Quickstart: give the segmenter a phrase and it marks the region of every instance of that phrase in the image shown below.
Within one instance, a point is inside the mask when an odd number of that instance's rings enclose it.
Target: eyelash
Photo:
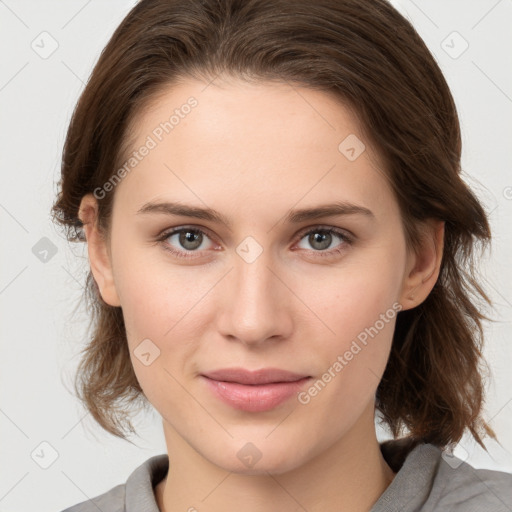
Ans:
[[[166,242],[167,239],[174,234],[188,231],[195,233],[200,233],[207,236],[208,238],[212,238],[205,230],[191,226],[181,226],[183,227],[176,228],[166,231],[159,235],[156,241],[162,245],[164,249],[170,252],[175,256],[182,259],[193,258],[198,258],[193,254],[200,251],[179,251],[175,249]],[[308,235],[315,233],[333,234],[339,237],[344,242],[341,246],[353,244],[353,239],[343,232],[342,231],[332,227],[315,226],[315,227],[298,235],[297,243],[299,242]],[[337,254],[343,253],[345,249],[341,248],[336,248],[328,251],[322,250],[310,250],[320,257],[331,257]]]

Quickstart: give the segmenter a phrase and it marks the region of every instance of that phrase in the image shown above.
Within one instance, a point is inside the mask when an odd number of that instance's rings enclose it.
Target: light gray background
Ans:
[[[81,244],[71,247],[50,221],[49,212],[56,191],[62,147],[71,112],[97,58],[116,27],[135,2],[126,0],[20,1],[0,0],[0,45],[2,60],[0,71],[1,153],[0,221],[1,225],[0,275],[1,339],[0,378],[1,387],[0,416],[1,447],[0,511],[57,511],[104,492],[125,480],[134,468],[151,456],[166,451],[158,413],[136,419],[140,438],[132,437],[133,446],[102,431],[71,394],[73,376],[84,341],[86,314],[80,306],[73,317],[74,305],[79,304],[87,266],[85,247]],[[512,386],[511,367],[512,271],[510,266],[512,209],[512,103],[511,0],[403,1],[394,3],[413,23],[440,64],[455,97],[462,125],[464,177],[475,190],[489,211],[494,237],[494,247],[482,264],[487,288],[495,302],[494,323],[485,323],[487,339],[485,355],[492,369],[485,415],[501,440],[502,446],[488,440],[489,456],[466,435],[454,453],[474,466],[512,471]],[[55,245],[56,254],[37,254],[44,236]],[[59,46],[48,56],[53,44]]]

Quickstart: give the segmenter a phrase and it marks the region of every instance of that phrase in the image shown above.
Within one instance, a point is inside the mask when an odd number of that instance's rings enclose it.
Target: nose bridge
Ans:
[[[236,281],[236,287],[239,292],[239,298],[245,298],[251,300],[255,305],[259,305],[260,301],[264,304],[269,302],[271,293],[271,289],[273,285],[274,276],[269,269],[271,265],[269,251],[265,251],[252,261],[248,261],[241,257],[235,260],[234,278]]]
[[[229,335],[247,344],[261,343],[270,337],[285,334],[285,330],[290,326],[289,317],[286,313],[288,301],[282,294],[287,291],[275,276],[275,270],[269,270],[275,266],[272,261],[271,251],[256,247],[254,240],[247,240],[237,247],[237,253],[234,257],[234,268],[230,275],[231,289],[228,294],[229,300],[224,305],[222,329],[225,335]]]

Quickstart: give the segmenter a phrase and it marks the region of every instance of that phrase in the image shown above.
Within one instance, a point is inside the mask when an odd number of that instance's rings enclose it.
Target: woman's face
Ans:
[[[113,286],[100,285],[105,301],[122,307],[133,366],[144,393],[163,418],[166,440],[177,443],[185,442],[207,460],[230,471],[253,473],[268,471],[278,473],[298,467],[346,438],[363,444],[374,427],[374,395],[388,360],[396,316],[405,297],[405,280],[410,267],[398,206],[378,161],[349,110],[327,93],[282,84],[230,82],[219,85],[190,80],[166,90],[136,119],[131,152],[138,151],[126,176],[113,188],[114,200],[110,245]],[[273,368],[294,373],[295,384],[244,385],[243,376],[217,377],[240,382],[225,385],[205,376],[215,371],[235,368],[251,371]],[[176,213],[176,205],[204,214]],[[271,382],[283,381],[282,375],[266,374]]]

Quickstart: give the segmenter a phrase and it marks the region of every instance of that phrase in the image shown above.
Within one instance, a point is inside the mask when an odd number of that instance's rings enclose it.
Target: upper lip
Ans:
[[[254,385],[281,382],[293,382],[307,377],[309,375],[299,374],[284,370],[275,368],[266,368],[252,371],[242,368],[225,368],[201,374],[209,379],[228,382],[234,382],[242,384],[252,384]]]

